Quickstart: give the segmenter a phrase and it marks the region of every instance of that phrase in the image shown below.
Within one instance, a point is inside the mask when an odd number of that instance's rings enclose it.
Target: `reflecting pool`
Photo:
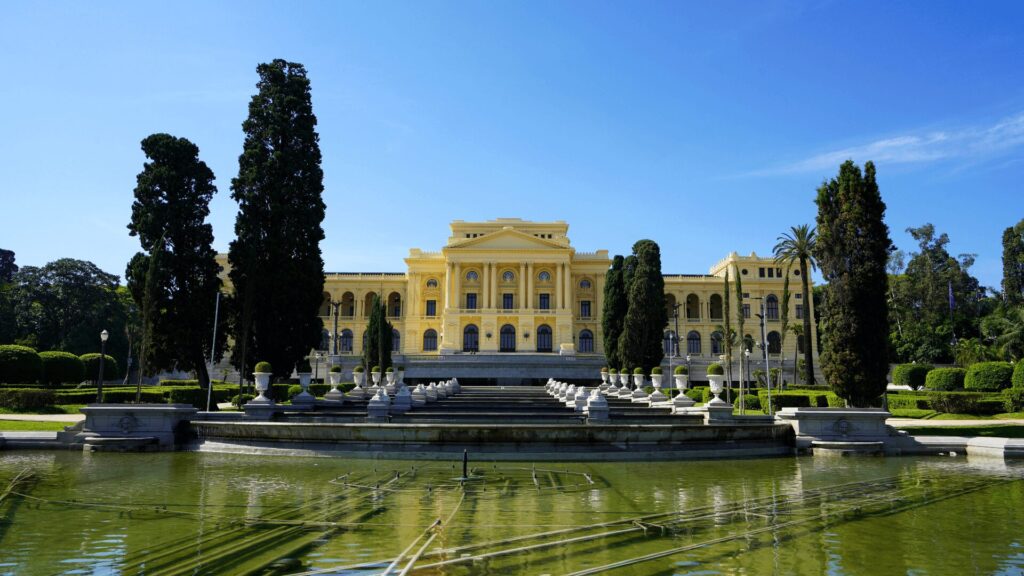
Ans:
[[[466,480],[461,462],[266,457],[202,453],[118,454],[63,452],[0,452],[0,574],[403,574],[842,574],[1024,574],[1024,469],[1002,462],[956,458],[792,458],[644,463],[522,463],[470,461]]]

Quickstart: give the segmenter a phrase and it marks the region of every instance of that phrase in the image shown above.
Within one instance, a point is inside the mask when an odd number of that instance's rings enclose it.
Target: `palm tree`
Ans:
[[[982,333],[988,338],[994,341],[994,345],[1005,360],[1019,360],[1024,358],[1024,305],[1002,310],[985,318],[981,324]]]
[[[791,233],[784,233],[778,237],[778,242],[774,248],[774,253],[777,263],[799,263],[802,287],[803,311],[803,332],[805,336],[805,361],[807,373],[807,384],[815,383],[813,364],[813,341],[811,327],[811,294],[809,284],[809,267],[816,270],[818,266],[813,255],[816,244],[816,228],[812,228],[807,224],[791,227]]]
[[[795,339],[794,345],[793,378],[794,385],[797,383],[799,346],[803,333],[803,325],[795,324],[788,328],[789,332],[793,334]]]

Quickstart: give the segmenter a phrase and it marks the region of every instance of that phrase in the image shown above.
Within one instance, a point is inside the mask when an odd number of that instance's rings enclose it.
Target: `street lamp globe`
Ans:
[[[100,334],[101,342],[105,342],[109,339],[109,335],[108,331],[104,329]]]

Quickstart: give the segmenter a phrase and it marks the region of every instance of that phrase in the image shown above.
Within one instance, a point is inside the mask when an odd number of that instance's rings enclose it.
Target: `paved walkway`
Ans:
[[[36,421],[49,422],[62,422],[75,423],[85,419],[84,414],[0,414],[0,420]]]
[[[962,426],[983,426],[1006,425],[1024,425],[1024,419],[966,419],[962,420],[930,419],[894,418],[889,418],[886,423],[897,428],[912,427],[939,427]]]

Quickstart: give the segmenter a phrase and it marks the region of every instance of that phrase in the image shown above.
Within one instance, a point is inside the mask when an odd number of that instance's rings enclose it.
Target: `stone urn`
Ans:
[[[309,393],[309,387],[311,382],[312,374],[313,373],[303,372],[297,374],[302,391],[299,394],[292,398],[292,404],[311,404],[315,402],[315,397]]]
[[[391,372],[385,372],[386,384],[385,389],[388,394],[392,394],[396,393],[397,388],[395,383],[396,379],[393,371]]]
[[[663,374],[656,374],[652,373],[650,376],[652,382],[652,386],[656,389],[660,389],[661,387]]]
[[[251,401],[253,402],[264,403],[270,403],[274,401],[266,397],[265,393],[269,390],[270,382],[272,376],[272,372],[254,372],[253,375],[255,382],[255,387],[258,393],[257,397]]]
[[[602,371],[600,374],[602,383],[601,384],[600,389],[603,390],[607,389],[608,385],[608,379],[609,377],[607,372]]]
[[[651,374],[652,385],[655,391],[649,396],[650,402],[663,402],[668,400],[668,397],[661,391],[662,385],[662,374]]]
[[[399,369],[396,373],[396,380],[399,385],[404,385],[404,380],[405,370],[403,369]]]
[[[331,401],[339,402],[344,402],[344,394],[337,388],[341,381],[341,372],[329,372],[328,377],[330,382],[331,388],[325,395],[325,399]]]
[[[371,377],[373,384],[371,389],[375,391],[379,389],[379,385],[381,378],[381,373],[378,371],[371,372]]]
[[[724,391],[724,375],[708,375],[710,390],[714,397],[708,404],[724,404],[727,403],[718,396]]]
[[[619,380],[620,388],[628,387],[629,381],[629,374],[624,371],[619,373]]]
[[[633,374],[633,383],[636,388],[642,388],[644,381],[644,374]]]
[[[676,389],[682,393],[686,390],[688,381],[688,375],[684,374],[675,374],[674,376]]]
[[[359,372],[353,371],[353,381],[357,387],[362,387],[365,380],[365,372]]]

